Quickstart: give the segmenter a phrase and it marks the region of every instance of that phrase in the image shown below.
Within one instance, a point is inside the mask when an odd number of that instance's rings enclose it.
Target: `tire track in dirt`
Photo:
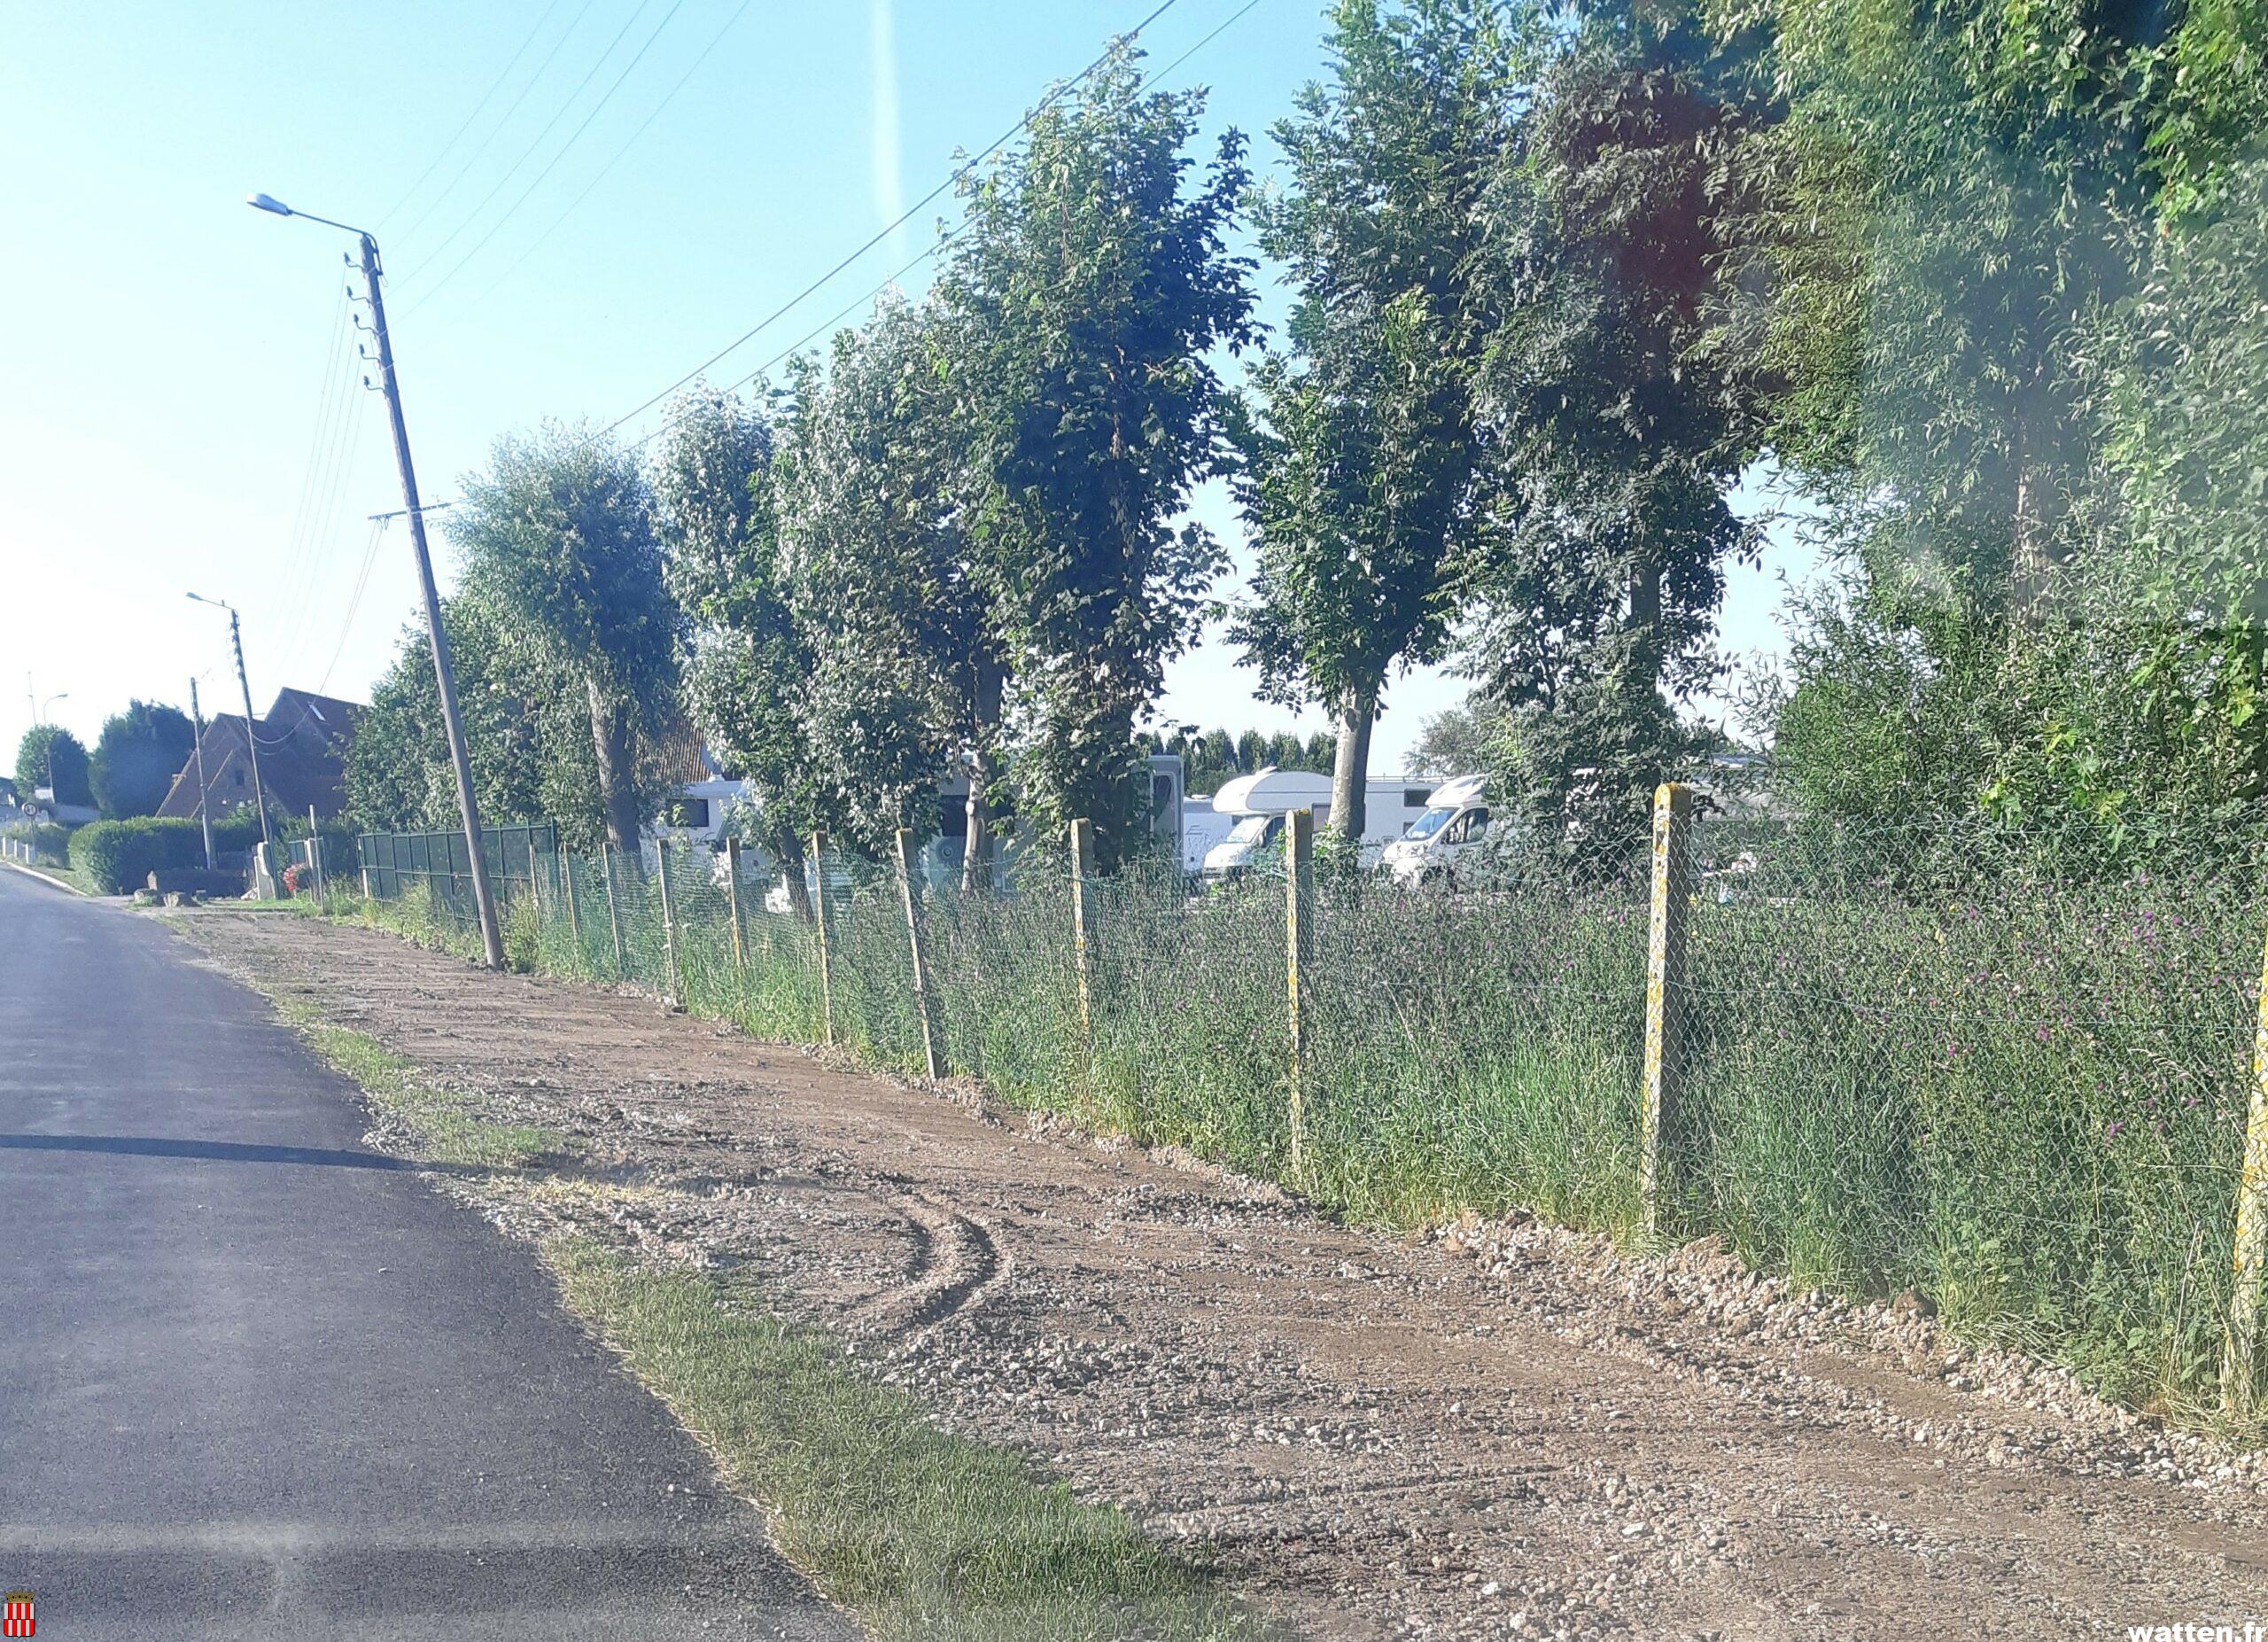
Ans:
[[[648,999],[475,970],[374,932],[214,912],[185,922],[198,940],[272,989],[294,988],[510,1120],[539,1122],[579,1137],[592,1179],[634,1182],[604,1212],[656,1253],[745,1272],[786,1310],[840,1333],[875,1375],[923,1397],[950,1426],[1029,1451],[1087,1496],[1122,1503],[1162,1537],[1206,1540],[1236,1583],[1317,1636],[2123,1637],[2125,1625],[2268,1617],[2268,1523],[2257,1470],[2112,1412],[2051,1376],[2019,1381],[1894,1319],[1790,1296],[1701,1247],[1663,1262],[1623,1259],[1596,1240],[1524,1226],[1405,1242],[1337,1226],[1263,1184],[975,1109],[666,1013]]]

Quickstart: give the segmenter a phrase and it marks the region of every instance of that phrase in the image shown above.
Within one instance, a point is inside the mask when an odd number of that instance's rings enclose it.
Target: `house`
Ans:
[[[312,805],[320,818],[336,818],[346,810],[346,759],[366,708],[362,704],[287,688],[248,735],[242,714],[219,714],[206,723],[202,742],[203,796],[214,820],[252,805],[252,741],[256,736],[260,783],[270,815],[304,817]],[[159,816],[193,819],[200,813],[198,755],[193,751],[157,812]]]

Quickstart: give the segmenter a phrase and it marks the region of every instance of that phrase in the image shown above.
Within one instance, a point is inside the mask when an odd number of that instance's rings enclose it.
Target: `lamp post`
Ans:
[[[272,867],[273,851],[259,759],[258,721],[254,714],[241,638],[240,615],[237,609],[225,602],[189,592],[186,596],[192,601],[224,610],[229,613],[232,646],[243,697],[248,756],[251,768],[255,807],[262,841]]]
[[[505,957],[482,844],[481,829],[439,598],[408,442],[381,289],[381,264],[375,238],[368,230],[296,210],[262,192],[246,199],[253,208],[281,216],[295,216],[357,236],[376,341],[380,385],[387,403],[391,429],[425,611],[442,712],[458,791],[459,805],[469,852],[475,901],[488,968],[502,969]]]
[[[60,807],[60,800],[55,790],[55,780],[53,769],[53,751],[54,737],[50,735],[46,744],[46,759],[50,802]],[[68,692],[60,692],[44,699],[35,714],[35,728],[47,721],[46,712],[55,702],[68,698]]]

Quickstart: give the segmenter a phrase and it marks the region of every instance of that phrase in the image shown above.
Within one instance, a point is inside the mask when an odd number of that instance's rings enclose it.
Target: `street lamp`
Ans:
[[[505,959],[482,843],[481,828],[436,584],[408,442],[381,289],[381,266],[376,239],[368,230],[293,209],[265,193],[254,193],[245,202],[253,208],[279,216],[298,217],[357,236],[377,349],[380,385],[386,400],[392,438],[421,587],[441,706],[458,792],[460,812],[468,846],[474,896],[488,967],[501,969]]]
[[[250,762],[255,805],[263,844],[268,850],[272,869],[273,851],[258,755],[258,723],[253,709],[241,638],[240,616],[235,607],[223,601],[201,595],[190,591],[186,595],[190,600],[226,611],[229,614],[232,645],[243,696],[248,757]]]

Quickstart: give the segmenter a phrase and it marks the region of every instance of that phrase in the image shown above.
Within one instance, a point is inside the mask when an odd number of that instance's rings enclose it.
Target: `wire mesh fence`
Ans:
[[[1415,889],[1325,860],[1306,892],[1299,965],[1290,966],[1292,887],[1282,861],[1202,895],[1164,862],[1079,878],[1066,858],[1029,855],[1009,893],[966,894],[826,845],[782,870],[737,852],[548,852],[496,875],[512,962],[645,989],[773,1039],[835,1042],[882,1070],[974,1076],[1002,1098],[1282,1179],[1358,1218],[1398,1225],[1523,1209],[1583,1227],[1723,1238],[1749,1262],[1849,1292],[1924,1291],[1953,1320],[2070,1361],[2118,1396],[2194,1403],[2215,1384],[2233,1289],[2228,1243],[2241,1185],[2264,906],[2246,881],[2209,869],[2074,878],[1934,827],[1854,836],[1734,811],[1678,825],[1658,867],[1643,829],[1498,851],[1484,868]],[[466,874],[395,870],[372,878],[375,917],[470,955],[479,950]],[[1665,910],[1679,948],[1663,968]]]

